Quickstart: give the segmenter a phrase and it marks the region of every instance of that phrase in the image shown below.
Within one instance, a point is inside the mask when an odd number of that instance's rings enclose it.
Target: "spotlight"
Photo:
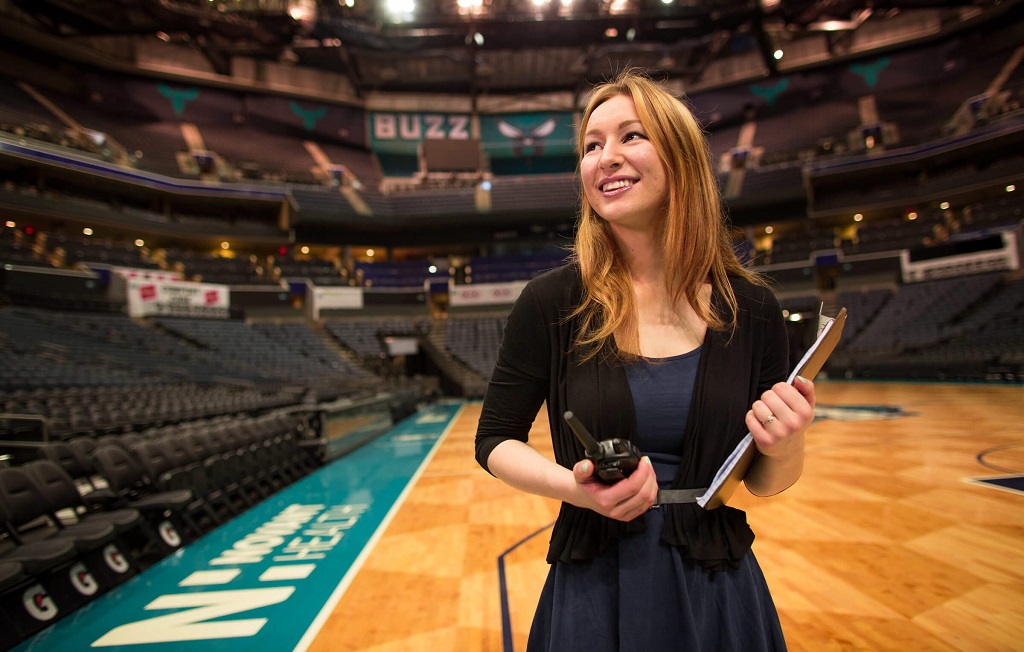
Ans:
[[[392,19],[397,20],[407,17],[414,13],[415,9],[415,0],[385,0],[384,5],[384,10]]]

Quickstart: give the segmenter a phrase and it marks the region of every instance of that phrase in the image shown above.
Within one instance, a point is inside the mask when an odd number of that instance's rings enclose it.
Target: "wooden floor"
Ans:
[[[1024,389],[1018,386],[818,382],[819,415],[835,416],[828,407],[885,406],[902,407],[909,415],[886,420],[880,412],[864,411],[860,420],[821,419],[810,431],[804,477],[791,490],[770,499],[755,498],[740,490],[731,503],[745,510],[757,537],[753,547],[772,590],[791,650],[1024,650],[1024,495],[964,481],[1024,470]],[[309,650],[469,652],[502,650],[501,611],[497,558],[525,540],[505,556],[508,600],[515,650],[524,650],[533,610],[547,567],[543,559],[550,530],[528,537],[553,522],[558,504],[511,490],[479,468],[473,460],[473,438],[480,405],[471,403],[465,409],[314,641]],[[550,455],[546,415],[541,412],[530,443]],[[852,419],[858,410],[839,410]]]

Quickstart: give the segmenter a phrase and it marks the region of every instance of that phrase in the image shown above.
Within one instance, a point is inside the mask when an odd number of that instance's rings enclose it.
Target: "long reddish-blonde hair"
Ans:
[[[643,73],[628,69],[592,91],[578,131],[577,156],[582,161],[588,124],[594,109],[619,94],[631,98],[646,135],[658,153],[670,180],[665,217],[658,226],[665,264],[666,289],[675,306],[683,297],[710,329],[723,330],[734,328],[737,308],[736,298],[727,277],[734,274],[763,285],[758,276],[742,266],[732,248],[705,134],[687,106]],[[573,253],[581,268],[585,296],[573,314],[583,321],[574,345],[585,360],[597,355],[616,335],[620,358],[639,358],[639,317],[631,278],[609,224],[596,213],[581,191],[581,209]],[[712,284],[712,292],[723,299],[726,314],[718,314],[701,288],[706,281]]]

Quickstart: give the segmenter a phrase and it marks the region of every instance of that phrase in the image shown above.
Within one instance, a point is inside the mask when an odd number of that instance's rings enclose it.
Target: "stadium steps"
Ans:
[[[458,394],[467,398],[482,398],[486,390],[488,379],[484,378],[478,373],[455,358],[448,350],[445,343],[446,331],[446,320],[442,318],[435,318],[430,320],[430,327],[428,335],[421,339],[421,344],[427,354],[433,361],[444,376],[444,379],[458,388]]]
[[[327,348],[350,366],[365,369],[367,368],[360,357],[352,351],[344,346],[325,328],[321,322],[307,319],[305,322],[311,331],[324,343]]]

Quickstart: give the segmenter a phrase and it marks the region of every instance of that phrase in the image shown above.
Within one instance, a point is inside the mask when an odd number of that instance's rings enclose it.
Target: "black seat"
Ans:
[[[213,500],[218,501],[235,516],[254,504],[241,482],[237,470],[238,466],[229,455],[218,451],[209,434],[205,432],[194,431],[186,434],[183,438],[184,444],[191,448],[193,458],[198,459],[206,471],[214,493]]]
[[[192,492],[187,489],[167,491],[159,491],[148,482],[143,469],[121,445],[108,444],[97,447],[93,454],[93,459],[100,474],[107,482],[110,488],[117,496],[122,506],[134,508],[155,518],[162,519],[167,516],[174,516],[182,523],[197,537],[202,535],[203,531],[187,513],[188,507],[193,500]],[[178,532],[174,531],[167,543],[172,544]],[[159,530],[165,534],[167,525],[162,521]]]
[[[0,557],[0,561],[14,561],[19,563],[26,574],[34,576],[44,575],[62,564],[73,561],[78,557],[74,543],[68,539],[50,539],[18,544],[8,548]]]
[[[200,464],[193,462],[190,455],[181,448],[167,443],[168,436],[156,440],[140,442],[133,447],[132,451],[140,463],[154,488],[160,492],[190,491],[191,499],[184,509],[198,524],[207,526],[204,530],[223,523],[223,519],[209,504],[206,497],[209,492],[209,481],[204,468]]]
[[[71,479],[76,491],[88,505],[101,504],[110,501],[114,496],[107,488],[97,489],[91,476],[95,474],[95,470],[87,455],[83,455],[82,451],[76,450],[68,442],[56,441],[45,444],[41,450],[43,458],[57,464]]]
[[[170,461],[175,465],[179,472],[171,486],[185,482],[205,504],[204,508],[219,524],[238,513],[224,493],[220,478],[216,477],[211,469],[204,464],[207,450],[196,450],[188,436],[182,433],[164,435],[155,441],[162,447]]]
[[[51,620],[57,616],[58,609],[52,602],[48,590],[37,578],[30,575],[20,561],[4,558],[0,563],[0,649],[8,650],[49,625]]]
[[[229,469],[241,488],[246,494],[248,500],[254,504],[272,495],[272,490],[262,478],[254,457],[251,453],[246,443],[232,425],[218,430],[213,437],[218,449],[228,464]]]
[[[28,578],[20,562],[7,560],[9,561],[0,561],[0,593],[4,593],[20,585],[28,579]]]
[[[28,482],[18,468],[3,468],[0,474],[8,476],[0,481],[0,485],[10,487],[14,494],[15,501],[9,501],[7,495],[0,495],[0,520],[7,535],[0,543],[0,563],[15,562],[35,583],[31,586],[34,614],[18,619],[29,634],[39,628],[37,620],[42,620],[44,625],[55,619],[73,611],[86,603],[99,593],[100,588],[72,538],[55,536],[46,523],[37,526],[36,538],[27,541],[17,525],[26,518],[26,504],[32,501],[42,503],[38,497],[19,495],[19,488]],[[3,609],[13,617],[21,614],[18,608],[8,609]],[[44,519],[37,516],[29,519],[33,525]],[[42,533],[50,533],[50,538],[43,538]],[[107,526],[112,533],[113,526]]]
[[[126,547],[112,522],[100,520],[70,522],[66,524],[49,511],[45,490],[37,484],[34,477],[23,467],[0,469],[0,500],[3,504],[4,528],[14,542],[23,545],[54,540],[67,540],[73,544],[78,561],[84,565],[80,573],[86,595],[92,595],[89,589],[102,593],[120,584],[136,572],[131,556],[123,554]],[[36,461],[59,472],[59,467],[46,460]]]
[[[12,539],[20,543],[56,538],[70,539],[79,552],[86,553],[114,541],[116,534],[116,528],[110,523],[77,523],[65,526],[51,517],[46,508],[47,502],[31,476],[22,467],[0,468],[0,500],[3,504],[4,525]]]
[[[109,433],[107,434],[101,435],[96,438],[97,446],[112,445],[117,445],[126,448],[126,444],[123,441],[121,436],[117,434]]]
[[[117,497],[109,487],[102,487],[97,484],[98,473],[93,458],[93,453],[99,444],[93,437],[76,437],[67,443],[79,464],[84,475],[80,476],[73,476],[76,480],[81,479],[85,481],[90,489],[89,493],[84,493],[87,501],[114,501]]]
[[[79,478],[84,479],[87,475],[86,470],[73,450],[68,442],[62,441],[52,441],[44,445],[41,450],[43,457],[59,465],[72,479]]]
[[[59,525],[66,528],[79,523],[108,523],[114,527],[120,541],[126,545],[124,549],[134,560],[142,559],[147,544],[155,543],[155,531],[145,527],[146,522],[139,510],[131,508],[114,508],[94,511],[84,502],[73,481],[62,468],[48,460],[37,460],[27,463],[22,467],[32,479],[45,501],[45,508],[53,520]],[[135,536],[136,529],[140,528],[145,540]],[[65,514],[65,519],[61,519],[61,514]]]

